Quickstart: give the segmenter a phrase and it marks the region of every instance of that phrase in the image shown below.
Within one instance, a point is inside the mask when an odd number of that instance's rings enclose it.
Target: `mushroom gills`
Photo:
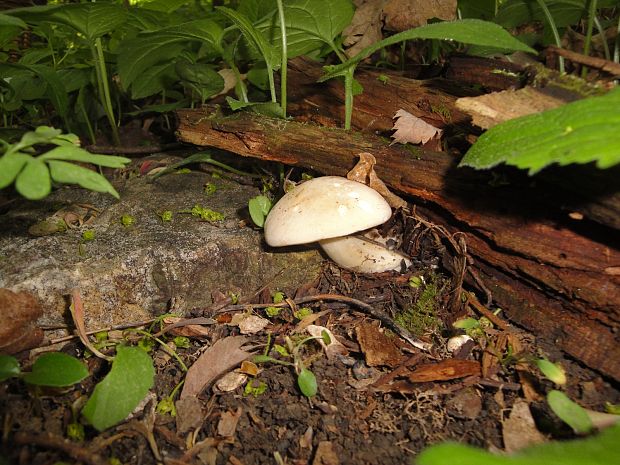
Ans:
[[[383,245],[362,236],[343,236],[319,241],[319,243],[327,255],[336,263],[340,266],[357,272],[366,273],[379,273],[387,271],[401,271],[411,265],[411,260],[404,255],[396,251],[390,250]]]

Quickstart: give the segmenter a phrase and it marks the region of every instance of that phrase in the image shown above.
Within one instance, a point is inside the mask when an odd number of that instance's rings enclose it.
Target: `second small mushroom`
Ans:
[[[341,177],[333,176],[326,176],[313,179],[300,184],[281,198],[272,209],[268,215],[264,226],[266,243],[272,246],[286,246],[318,242],[329,257],[340,266],[359,272],[374,273],[392,270],[398,271],[411,264],[410,260],[405,256],[368,237],[350,235],[385,223],[391,216],[391,208],[379,193],[364,184]]]

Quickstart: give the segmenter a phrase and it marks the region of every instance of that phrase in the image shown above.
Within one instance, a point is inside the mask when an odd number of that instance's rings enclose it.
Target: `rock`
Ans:
[[[258,194],[257,189],[222,179],[214,179],[203,172],[166,175],[152,182],[142,177],[131,177],[115,184],[121,195],[120,202],[109,196],[71,187],[60,188],[42,202],[17,201],[9,212],[0,217],[0,286],[15,291],[27,291],[38,297],[44,310],[40,324],[66,324],[68,296],[73,288],[79,287],[85,307],[87,328],[92,329],[147,319],[167,311],[170,299],[180,297],[184,302],[183,310],[211,305],[211,292],[235,292],[248,297],[264,285],[290,293],[298,286],[317,277],[322,259],[317,251],[307,248],[284,252],[279,249],[274,253],[266,250],[261,231],[239,225],[246,216],[248,199]],[[72,215],[72,228],[53,234],[34,237],[28,234],[28,229],[51,218],[57,223],[59,210],[76,205],[86,206],[88,224],[82,224]],[[178,211],[189,210],[197,204],[224,214],[224,221],[211,223]],[[163,222],[160,213],[167,210],[174,212],[172,222]],[[94,231],[94,240],[84,242],[81,236],[85,230]],[[123,215],[130,215],[135,222],[125,227],[120,220]],[[207,181],[218,186],[213,194],[204,193]]]

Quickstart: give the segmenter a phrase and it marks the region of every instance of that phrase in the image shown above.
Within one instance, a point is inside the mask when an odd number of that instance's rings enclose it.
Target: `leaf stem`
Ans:
[[[588,18],[586,34],[584,42],[584,46],[583,53],[586,57],[589,55],[595,17],[597,4],[597,0],[590,0],[589,5],[588,14]],[[581,73],[582,78],[586,77],[588,70],[587,66],[583,66]]]
[[[277,0],[277,4],[279,16],[281,36],[281,59],[280,78],[281,82],[280,101],[280,105],[285,118],[286,118],[287,100],[287,35],[283,4],[282,0]]]
[[[538,3],[545,16],[553,34],[556,45],[558,48],[562,48],[561,39],[556,25],[552,15],[547,6],[544,0],[537,0]],[[564,57],[560,56],[558,58],[559,69],[560,73],[565,74],[565,68]]]
[[[101,102],[111,127],[113,141],[115,145],[120,146],[121,144],[117,126],[116,125],[111,99],[107,73],[105,63],[101,38],[97,38],[91,47],[91,51],[94,60],[97,77],[99,91]]]

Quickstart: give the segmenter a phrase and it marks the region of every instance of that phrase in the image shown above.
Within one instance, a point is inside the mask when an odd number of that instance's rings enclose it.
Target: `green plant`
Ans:
[[[274,345],[274,350],[282,356],[291,358],[293,362],[285,360],[277,359],[266,354],[258,355],[253,358],[254,363],[274,363],[293,367],[297,376],[297,383],[303,395],[307,397],[312,397],[316,395],[318,387],[315,375],[308,367],[302,356],[301,351],[304,345],[313,340],[317,340],[321,339],[327,344],[331,343],[331,339],[325,330],[320,337],[306,337],[295,343],[288,335],[285,339],[287,347]]]
[[[259,195],[249,200],[248,205],[249,211],[251,218],[255,225],[260,228],[264,226],[264,223],[267,216],[272,207],[272,203],[268,196],[263,195]]]
[[[620,89],[616,88],[605,95],[581,100],[550,110],[507,121],[496,126],[484,133],[465,155],[459,165],[482,169],[487,169],[502,163],[529,170],[531,176],[550,164],[556,163],[562,166],[575,163],[581,164],[595,162],[597,167],[603,169],[613,166],[620,162],[620,114],[617,110],[620,103]]]
[[[620,425],[616,425],[605,430],[594,436],[588,438],[569,441],[554,441],[543,444],[526,448],[514,454],[506,456],[496,455],[474,447],[460,444],[448,443],[432,446],[424,450],[415,460],[415,465],[609,465],[615,463],[620,463]]]
[[[65,387],[73,385],[81,381],[89,375],[88,370],[84,364],[77,359],[64,353],[56,352],[51,352],[39,356],[35,361],[30,372],[21,372],[18,361],[14,357],[5,355],[0,355],[0,382],[12,377],[18,377],[28,384],[37,386],[58,387]]]
[[[116,349],[117,353],[113,360],[111,370],[102,381],[98,383],[82,411],[83,417],[98,430],[102,431],[114,425],[127,417],[145,396],[153,385],[154,379],[154,370],[152,361],[148,354],[139,348],[119,345]]]
[[[325,73],[318,81],[322,82],[337,77],[343,77],[345,84],[345,130],[350,128],[353,105],[354,85],[354,70],[360,62],[382,48],[407,40],[420,39],[433,39],[454,41],[474,45],[492,47],[497,50],[520,51],[535,53],[533,49],[511,35],[499,25],[489,22],[473,19],[465,19],[449,22],[435,23],[404,31],[377,42],[365,48],[356,55],[339,65],[324,66]]]
[[[12,144],[0,139],[3,154],[0,160],[0,189],[8,186],[14,182],[16,190],[26,198],[34,200],[42,199],[51,192],[52,182],[71,184],[77,184],[85,188],[99,192],[106,192],[118,198],[118,193],[110,183],[101,174],[69,162],[91,163],[100,166],[115,168],[120,168],[130,161],[128,158],[113,156],[91,154],[78,146],[79,141],[76,135],[70,134],[64,134],[59,130],[45,126],[40,126],[34,131],[25,133],[19,142]],[[36,146],[56,145],[56,147],[36,157]]]

